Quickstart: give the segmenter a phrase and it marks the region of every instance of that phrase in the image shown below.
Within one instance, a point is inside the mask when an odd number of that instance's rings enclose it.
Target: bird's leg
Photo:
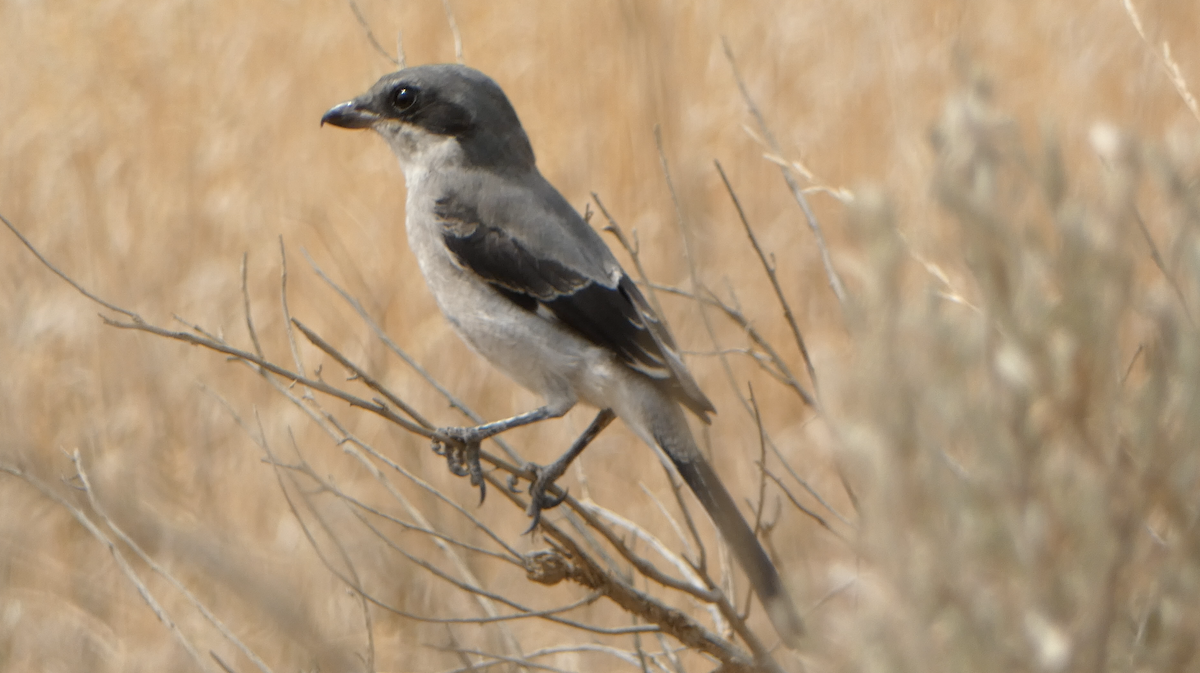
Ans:
[[[547,405],[529,412],[506,419],[473,427],[447,427],[438,429],[434,434],[432,447],[435,453],[446,457],[450,471],[457,476],[469,476],[471,485],[480,488],[480,504],[485,500],[486,489],[479,457],[480,443],[484,440],[513,428],[564,415],[571,405],[560,405],[555,406]]]
[[[615,413],[610,409],[602,409],[586,430],[581,434],[564,454],[551,464],[544,466],[528,463],[525,468],[535,473],[536,477],[529,487],[530,501],[526,513],[532,518],[532,522],[525,532],[530,532],[535,529],[540,521],[541,511],[560,505],[567,495],[566,489],[561,489],[561,494],[557,496],[550,496],[545,492],[559,478],[563,475],[569,466],[615,417]]]

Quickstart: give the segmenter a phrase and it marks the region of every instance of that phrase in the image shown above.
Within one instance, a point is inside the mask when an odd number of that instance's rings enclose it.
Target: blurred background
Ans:
[[[1011,151],[1013,235],[996,244],[1044,250],[1048,277],[1062,281],[1060,211],[1026,205],[1054,167],[1070,177],[1051,200],[1110,203],[1112,161],[1138,149],[1195,168],[1200,123],[1164,66],[1163,43],[1192,93],[1200,90],[1200,3],[1135,1],[1144,39],[1123,2],[507,2],[450,0],[466,64],[487,72],[505,89],[529,133],[542,171],[582,212],[594,191],[630,235],[653,282],[691,288],[676,215],[653,138],[658,125],[701,280],[743,311],[797,373],[805,370],[779,306],[712,162],[721,161],[779,278],[812,354],[829,417],[821,418],[741,353],[731,354],[732,387],[694,302],[662,295],[671,326],[719,414],[707,435],[719,474],[747,501],[758,491],[759,432],[737,398],[752,383],[765,426],[791,467],[844,518],[834,535],[773,491],[766,513],[779,512],[770,543],[815,635],[804,653],[783,656],[787,670],[992,670],[1195,670],[1197,559],[1195,446],[1186,403],[1165,420],[1120,405],[1080,410],[1083,425],[1140,418],[1182,449],[1148,457],[1016,419],[1068,416],[1037,393],[995,397],[974,356],[1023,381],[1053,370],[1036,357],[1007,356],[999,342],[1060,344],[1030,308],[992,332],[975,324],[1000,300],[971,257],[973,242],[945,201],[938,157],[983,119]],[[317,125],[322,113],[392,70],[345,2],[6,2],[0,3],[0,210],[61,270],[101,297],[176,330],[175,315],[248,348],[240,286],[243,254],[256,325],[268,356],[291,362],[280,305],[280,241],[287,250],[290,311],[440,424],[462,422],[435,390],[389,354],[307,263],[304,250],[438,380],[490,420],[538,405],[455,340],[425,290],[403,236],[404,178],[379,138]],[[0,457],[78,503],[69,454],[78,450],[106,512],[277,671],[362,670],[367,643],[358,604],[312,551],[251,435],[260,432],[281,452],[296,450],[345,488],[379,489],[354,461],[254,373],[211,352],[104,325],[91,304],[3,231],[0,243]],[[13,476],[0,474],[0,670],[180,671],[193,665],[101,545],[61,507]],[[1100,324],[1114,329],[1097,357],[1063,368],[1071,390],[1102,388],[1136,362],[1180,292],[1195,307],[1194,276],[1177,293],[1157,269],[1134,223],[1111,242],[1125,292]],[[912,391],[938,388],[964,401],[937,409],[938,418],[988,418],[1032,447],[1063,440],[1054,460],[989,464],[988,432],[942,434],[930,440],[988,488],[954,495],[924,478],[909,450],[888,428],[909,427],[921,414],[884,406]],[[588,452],[564,484],[674,541],[650,494],[671,498],[652,453],[615,425]],[[358,2],[363,19],[392,56],[401,33],[408,64],[455,61],[455,41],[443,2]],[[400,607],[431,616],[471,615],[471,603],[365,537],[344,541],[378,592]],[[447,627],[376,612],[375,667],[382,671],[450,669],[462,665]],[[1152,240],[1182,242],[1167,262],[1192,274],[1196,184],[1185,177],[1157,191],[1149,181],[1129,186]],[[362,415],[346,415],[351,429],[470,508],[478,495],[419,440]],[[806,167],[809,199],[858,308],[841,306],[830,289],[813,236],[780,173],[779,160]],[[580,408],[564,419],[511,433],[526,459],[549,462],[592,418]],[[250,666],[161,580],[149,580],[187,636],[244,671]],[[540,547],[520,512],[492,498],[476,512],[522,551]],[[488,580],[549,608],[583,595],[479,567]],[[784,156],[765,149],[721,47],[724,37]],[[904,243],[894,278],[882,277],[870,223],[889,221]],[[509,627],[531,648],[596,637],[521,621]],[[566,670],[612,670],[613,660],[574,652],[541,662]],[[857,231],[846,198],[888,195]],[[1198,385],[1181,364],[1162,388],[1187,401]],[[433,521],[467,529],[441,502],[415,495]],[[1099,514],[1115,490],[1131,493],[1126,519]],[[725,348],[746,347],[741,329],[715,318]],[[1116,485],[1111,477],[1146,467],[1163,479]],[[1176,489],[1175,505],[1154,503],[1158,489]],[[468,627],[469,638],[499,639],[488,627]],[[1071,293],[1052,281],[1037,301]],[[1018,286],[1029,267],[1015,264],[1007,281]],[[323,376],[341,382],[343,370],[327,362]],[[931,337],[929,311],[946,318]],[[303,347],[310,368],[325,360]]]

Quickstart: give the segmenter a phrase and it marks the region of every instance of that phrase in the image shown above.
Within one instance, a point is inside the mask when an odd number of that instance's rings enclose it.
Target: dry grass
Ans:
[[[798,374],[805,366],[711,160],[720,159],[766,252],[775,255],[780,281],[811,350],[827,412],[821,419],[743,354],[729,358],[739,391],[752,382],[767,430],[791,466],[849,520],[832,535],[770,488],[767,512],[780,511],[771,541],[813,631],[804,652],[778,655],[785,670],[1195,670],[1200,660],[1200,451],[1200,126],[1179,86],[1200,90],[1200,3],[1175,1],[1141,9],[1142,38],[1122,3],[762,2],[725,7],[707,3],[512,3],[452,1],[467,61],[504,85],[529,131],[543,171],[580,209],[595,190],[627,231],[637,229],[642,260],[657,283],[690,286],[652,133],[659,123],[703,281],[727,299],[732,287],[742,308]],[[0,6],[0,210],[60,267],[100,295],[164,325],[175,313],[248,347],[239,287],[242,252],[264,350],[290,362],[279,300],[278,238],[289,248],[291,311],[440,424],[459,421],[438,394],[393,358],[297,254],[304,248],[447,387],[492,419],[536,404],[450,337],[419,278],[402,236],[403,178],[379,139],[316,126],[321,113],[392,68],[370,48],[348,5],[100,2],[83,7],[19,1]],[[252,436],[258,431],[284,455],[299,449],[318,473],[377,502],[381,490],[357,463],[252,371],[206,351],[103,325],[90,305],[5,234],[0,237],[0,463],[20,466],[88,513],[69,454],[78,451],[105,513],[206,603],[275,670],[361,670],[368,647],[359,604],[314,554]],[[125,579],[112,555],[61,506],[18,479],[0,474],[0,670],[187,670],[192,659]],[[676,541],[649,492],[669,502],[669,487],[650,452],[615,426],[590,449],[566,485]],[[839,308],[799,209],[757,140],[720,45],[724,34],[786,155],[817,175],[809,184],[854,190],[854,204],[810,193],[852,300]],[[375,667],[382,671],[455,669],[463,664],[454,647],[505,651],[501,627],[420,623],[373,611]],[[478,616],[476,604],[356,531],[343,513],[331,523],[367,584],[393,605],[426,615]],[[721,412],[709,435],[718,469],[735,493],[757,494],[759,437],[716,357],[695,354],[689,362]],[[402,28],[409,63],[453,60],[454,46],[440,1],[361,4],[362,12],[386,46]],[[470,508],[476,495],[420,440],[364,415],[344,414],[350,429]],[[210,649],[239,671],[253,669],[177,592],[133,561],[208,667]],[[492,586],[543,609],[584,597],[576,588],[531,586],[520,573],[479,562],[471,568]],[[527,457],[546,462],[591,420],[586,410],[511,436]],[[632,644],[525,620],[505,625],[525,652],[570,643]],[[522,552],[544,544],[520,533],[527,521],[493,495],[476,513]],[[661,296],[686,349],[713,350],[695,303]],[[570,652],[537,660],[565,671],[626,667],[607,654]],[[411,494],[432,521],[462,537],[476,536],[443,502]],[[629,618],[600,603],[575,614],[613,626]],[[744,346],[744,335],[714,315],[723,347]],[[429,540],[409,535],[408,548],[432,555]],[[323,376],[337,382],[343,371],[326,359]],[[821,508],[784,477],[805,506]]]

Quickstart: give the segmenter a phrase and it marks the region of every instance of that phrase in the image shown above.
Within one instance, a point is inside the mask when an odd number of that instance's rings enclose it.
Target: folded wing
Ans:
[[[632,280],[615,263],[595,265],[591,270],[569,260],[570,255],[556,254],[555,247],[520,237],[527,228],[500,221],[487,222],[466,199],[450,192],[437,200],[434,211],[441,223],[444,243],[460,266],[476,274],[521,308],[551,316],[589,341],[612,352],[633,369],[662,383],[673,396],[707,422],[707,413],[715,411],[710,401],[704,396],[679,357],[674,340]],[[599,245],[595,258],[608,259],[612,256],[599,238],[574,236],[573,253]],[[579,232],[579,224],[595,235],[584,222],[558,229],[559,233]],[[595,272],[605,266],[610,267],[607,274]]]

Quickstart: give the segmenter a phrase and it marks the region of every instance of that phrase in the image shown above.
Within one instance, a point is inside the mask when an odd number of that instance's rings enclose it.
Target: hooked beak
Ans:
[[[371,127],[380,117],[375,113],[362,107],[357,100],[352,100],[337,105],[327,111],[321,118],[321,125],[328,123],[335,126],[350,129],[361,129]]]

